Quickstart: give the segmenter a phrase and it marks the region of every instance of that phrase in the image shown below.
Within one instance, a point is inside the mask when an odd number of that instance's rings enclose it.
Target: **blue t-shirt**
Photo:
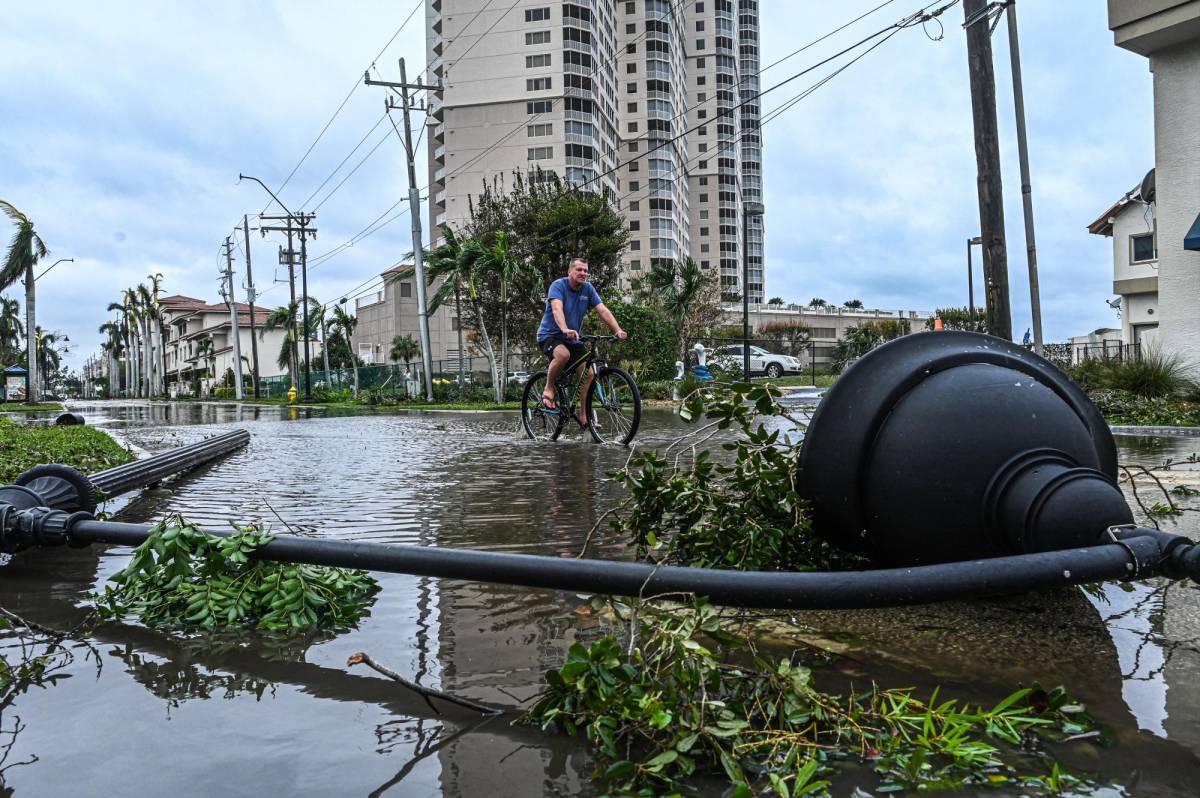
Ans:
[[[587,312],[592,308],[602,304],[600,296],[590,282],[583,283],[578,291],[571,290],[569,278],[563,277],[554,281],[549,288],[544,315],[537,333],[537,339],[540,341],[562,332],[555,321],[551,304],[551,299],[559,299],[563,304],[564,317],[568,328],[578,331]]]

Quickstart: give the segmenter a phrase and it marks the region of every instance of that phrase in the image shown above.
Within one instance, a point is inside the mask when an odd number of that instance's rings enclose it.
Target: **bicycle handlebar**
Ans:
[[[616,342],[620,340],[617,335],[579,335],[578,340],[582,342],[587,341],[603,341]]]

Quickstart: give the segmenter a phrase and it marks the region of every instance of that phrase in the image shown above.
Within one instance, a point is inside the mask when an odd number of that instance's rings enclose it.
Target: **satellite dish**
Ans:
[[[1141,200],[1146,203],[1154,203],[1156,198],[1156,191],[1155,170],[1153,168],[1148,171],[1143,180],[1140,187],[1140,192]]]

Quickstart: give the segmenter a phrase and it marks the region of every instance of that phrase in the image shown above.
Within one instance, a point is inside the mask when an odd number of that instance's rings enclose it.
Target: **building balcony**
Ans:
[[[446,196],[446,192],[443,190],[437,192],[435,196],[435,203],[444,208],[445,204]]]
[[[566,133],[565,136],[565,142],[569,144],[578,144],[588,146],[598,147],[599,138],[597,134]]]

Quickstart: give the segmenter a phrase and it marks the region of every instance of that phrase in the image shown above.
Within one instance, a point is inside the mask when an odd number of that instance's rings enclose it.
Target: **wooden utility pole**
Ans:
[[[424,375],[424,384],[427,402],[433,402],[432,366],[427,308],[427,290],[423,259],[423,238],[420,214],[420,203],[415,170],[415,154],[410,125],[410,110],[414,107],[409,91],[423,91],[430,88],[441,89],[440,80],[438,86],[424,86],[419,81],[415,84],[409,84],[406,79],[405,60],[399,59],[400,82],[371,80],[368,73],[364,73],[365,84],[386,87],[400,94],[400,105],[393,104],[391,97],[387,98],[386,107],[389,112],[398,108],[403,112],[403,141],[407,158],[410,214],[415,273],[417,286],[418,317]]]
[[[288,248],[285,255],[281,250],[279,262],[287,264],[289,272],[289,282],[292,308],[296,306],[295,277],[296,254],[293,249],[293,234],[298,233],[300,237],[301,247],[300,263],[302,267],[302,276],[303,328],[297,335],[292,347],[292,359],[294,364],[293,387],[298,387],[295,372],[299,371],[300,364],[298,339],[301,332],[305,338],[305,356],[304,367],[306,376],[303,399],[308,402],[312,402],[309,355],[308,328],[308,301],[306,271],[306,241],[308,237],[316,238],[317,229],[310,224],[315,218],[315,214],[301,212],[294,215],[278,216],[260,215],[260,219],[266,221],[286,221],[286,227],[260,225],[260,230],[264,236],[269,232],[285,232],[288,237]],[[293,229],[293,220],[299,225],[299,230]]]
[[[226,268],[222,273],[223,279],[220,293],[228,303],[231,315],[231,324],[234,354],[235,396],[239,401],[244,398],[243,389],[243,376],[241,359],[240,338],[236,297],[234,285],[232,262],[232,253],[233,243],[231,238],[227,236],[224,245],[226,260]]]
[[[259,367],[259,359],[255,323],[256,310],[255,306],[256,294],[252,274],[250,244],[248,222],[248,216],[244,215],[244,232],[246,267],[247,291],[250,316],[249,322],[252,352],[252,375],[253,395],[255,399],[260,398]]]
[[[1012,341],[1012,332],[1005,235],[994,73],[990,35],[990,4],[985,0],[964,0],[964,8],[977,169],[977,180],[986,300],[986,315],[989,334]]]

